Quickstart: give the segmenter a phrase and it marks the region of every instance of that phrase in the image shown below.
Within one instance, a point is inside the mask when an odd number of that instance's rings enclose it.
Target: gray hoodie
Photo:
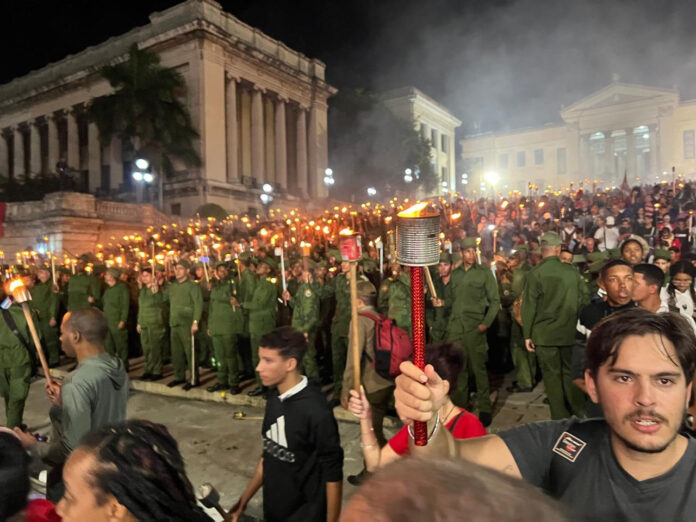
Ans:
[[[58,463],[64,461],[67,457],[79,444],[84,435],[105,425],[124,421],[126,417],[126,408],[128,393],[128,377],[123,364],[120,359],[106,353],[102,353],[84,360],[63,381],[61,393],[61,406],[52,406],[50,413],[53,429],[50,443],[36,443],[30,451],[34,455]]]

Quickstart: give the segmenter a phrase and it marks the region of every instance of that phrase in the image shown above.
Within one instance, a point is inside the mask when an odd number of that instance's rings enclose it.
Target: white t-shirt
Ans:
[[[617,248],[619,243],[619,230],[615,227],[609,228],[605,226],[600,228],[595,232],[594,237],[598,244],[599,250],[603,252],[609,249]]]
[[[675,297],[676,305],[679,309],[681,314],[691,317],[693,317],[694,307],[694,303],[690,293],[691,291],[681,292],[675,288]],[[660,296],[662,301],[668,303],[670,297],[666,287],[662,287]]]

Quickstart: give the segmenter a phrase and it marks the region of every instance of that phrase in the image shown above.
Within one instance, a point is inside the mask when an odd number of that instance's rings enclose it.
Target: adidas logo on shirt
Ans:
[[[271,426],[266,432],[264,438],[264,453],[272,456],[282,461],[291,463],[295,462],[295,456],[293,452],[287,449],[287,442],[285,432],[285,421],[284,416],[280,416]]]

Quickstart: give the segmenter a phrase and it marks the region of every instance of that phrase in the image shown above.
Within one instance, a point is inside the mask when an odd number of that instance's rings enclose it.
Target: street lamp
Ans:
[[[413,180],[413,173],[412,169],[408,168],[407,167],[404,171],[404,181],[407,183],[411,183]]]
[[[448,192],[448,182],[446,181],[442,181],[441,185],[443,194]]]
[[[134,163],[136,168],[132,173],[132,177],[136,183],[136,198],[138,203],[142,203],[142,197],[144,189],[144,185],[150,185],[154,180],[154,175],[149,171],[150,165],[149,160],[142,158],[137,158]]]
[[[271,202],[273,201],[273,187],[270,183],[266,183],[262,185],[262,192],[259,196],[262,203],[267,206]]]
[[[369,187],[368,186],[367,191],[368,196],[373,197],[377,194],[377,190],[373,187]]]
[[[325,171],[324,183],[327,187],[327,188],[333,185],[334,185],[335,181],[333,177],[333,170],[330,168],[326,168]]]

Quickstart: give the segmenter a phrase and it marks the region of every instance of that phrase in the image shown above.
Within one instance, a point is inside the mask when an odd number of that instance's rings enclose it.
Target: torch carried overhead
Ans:
[[[396,234],[396,244],[397,260],[403,265],[411,267],[411,303],[413,342],[413,363],[422,370],[425,366],[425,311],[424,288],[424,269],[427,273],[427,267],[439,263],[439,213],[430,209],[427,202],[421,202],[397,214]],[[427,444],[427,423],[418,421],[414,423],[414,437],[416,446],[423,446]]]
[[[351,320],[351,349],[353,360],[353,372],[354,388],[358,393],[360,392],[361,378],[360,358],[358,340],[359,335],[358,322],[357,297],[357,262],[362,258],[361,241],[361,237],[350,229],[344,229],[339,232],[340,240],[339,244],[342,260],[349,262],[350,268],[349,276],[350,280]]]
[[[40,340],[28,303],[31,299],[31,295],[20,277],[10,282],[9,287],[9,291],[15,302],[21,304],[25,317],[28,326],[35,346],[38,354],[39,358],[46,380],[49,385],[53,383],[47,362]]]

